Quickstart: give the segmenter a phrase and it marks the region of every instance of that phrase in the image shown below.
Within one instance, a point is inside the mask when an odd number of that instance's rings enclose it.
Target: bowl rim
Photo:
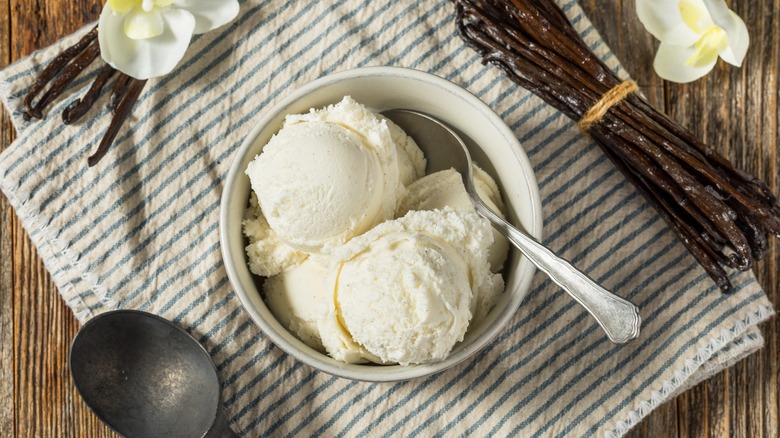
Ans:
[[[238,270],[238,264],[245,264],[243,260],[235,260],[227,244],[229,240],[229,205],[234,188],[245,175],[241,163],[254,145],[256,139],[269,123],[287,108],[303,97],[324,86],[369,76],[387,76],[413,80],[438,87],[466,101],[475,109],[479,110],[514,148],[514,155],[523,169],[532,211],[531,224],[524,226],[529,234],[541,242],[543,224],[542,205],[536,177],[529,159],[516,136],[499,115],[478,97],[464,88],[446,79],[431,73],[406,67],[379,66],[347,69],[315,79],[290,92],[275,104],[265,110],[262,116],[245,137],[232,159],[221,196],[219,232],[221,252],[229,280],[244,309],[272,343],[288,354],[313,368],[335,376],[359,381],[376,382],[388,382],[403,381],[427,376],[444,371],[464,361],[485,347],[501,332],[518,309],[530,290],[531,280],[536,269],[524,256],[520,261],[520,270],[528,271],[526,277],[520,279],[520,283],[512,293],[522,290],[522,297],[513,301],[489,327],[475,341],[440,361],[408,366],[395,365],[379,366],[341,363],[323,353],[317,352],[299,341],[302,346],[326,358],[321,359],[293,344],[273,327],[253,304],[242,284]],[[377,371],[394,367],[392,373]]]

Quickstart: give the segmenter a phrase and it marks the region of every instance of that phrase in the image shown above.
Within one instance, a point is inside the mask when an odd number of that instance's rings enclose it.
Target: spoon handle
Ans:
[[[530,236],[516,228],[488,208],[478,196],[472,196],[477,212],[488,219],[497,230],[503,234],[533,263],[553,281],[584,307],[596,320],[606,333],[610,340],[615,343],[624,343],[639,336],[641,320],[636,306],[606,290],[567,261],[557,256],[550,250]]]

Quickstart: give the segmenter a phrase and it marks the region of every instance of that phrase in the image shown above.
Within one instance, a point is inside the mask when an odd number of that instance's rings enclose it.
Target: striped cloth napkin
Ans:
[[[508,80],[498,69],[487,65],[456,36],[453,5],[445,0],[339,0],[329,1],[245,0],[236,22],[197,38],[176,71],[149,84],[109,154],[95,168],[88,168],[86,158],[96,147],[112,116],[101,105],[81,124],[63,127],[59,114],[96,75],[97,64],[72,86],[40,122],[23,123],[19,103],[38,71],[64,47],[73,43],[86,29],[3,70],[2,97],[17,129],[17,140],[0,155],[0,182],[66,301],[81,322],[109,309],[132,308],[157,313],[188,329],[211,352],[224,386],[224,403],[233,429],[246,436],[283,435],[419,435],[620,436],[662,402],[763,346],[763,338],[755,326],[774,312],[752,274],[735,274],[736,295],[723,296],[663,222],[593,143],[579,133],[573,122]],[[465,87],[490,105],[517,134],[535,169],[542,195],[546,243],[612,290],[639,305],[644,324],[640,338],[624,346],[611,345],[592,318],[540,273],[535,277],[529,297],[499,337],[473,358],[443,373],[409,382],[374,384],[346,380],[315,371],[277,349],[251,321],[231,289],[219,250],[218,211],[223,181],[237,147],[265,109],[296,88],[320,76],[352,67],[393,64],[431,72]],[[591,48],[621,75],[627,76],[574,0],[558,1]]]

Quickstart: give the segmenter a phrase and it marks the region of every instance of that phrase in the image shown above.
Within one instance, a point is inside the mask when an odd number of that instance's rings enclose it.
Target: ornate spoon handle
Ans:
[[[584,307],[597,321],[613,343],[624,343],[639,336],[641,321],[637,306],[609,292],[567,261],[557,256],[542,244],[513,226],[490,210],[479,197],[471,195],[477,212],[485,217],[527,257],[554,282]]]

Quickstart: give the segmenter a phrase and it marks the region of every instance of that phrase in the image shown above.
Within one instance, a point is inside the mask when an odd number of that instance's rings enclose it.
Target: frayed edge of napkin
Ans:
[[[0,83],[0,100],[6,109],[17,136],[29,125],[28,121],[24,120],[22,110],[22,98],[11,94],[13,84],[3,79]]]
[[[82,323],[94,316],[93,312],[83,299],[79,292],[67,278],[68,269],[65,267],[70,266],[89,287],[94,295],[98,297],[101,303],[109,309],[117,308],[117,303],[107,297],[107,291],[98,284],[97,277],[87,269],[76,254],[59,237],[59,233],[48,226],[49,221],[44,217],[29,202],[30,195],[21,191],[19,185],[6,178],[7,171],[0,166],[0,189],[4,192],[40,255],[66,303],[72,310],[76,318]]]
[[[629,412],[626,419],[618,422],[615,428],[604,435],[609,438],[618,438],[624,435],[633,427],[660,405],[670,400],[681,393],[732,365],[763,347],[764,340],[760,332],[754,327],[774,315],[774,309],[764,306],[760,306],[757,310],[748,312],[744,318],[736,323],[731,329],[723,329],[720,335],[710,340],[708,344],[697,352],[692,359],[686,360],[682,369],[675,371],[672,380],[663,381],[661,389],[652,391],[650,400],[640,401],[637,407]],[[725,357],[715,363],[710,363],[712,359],[721,355]]]

